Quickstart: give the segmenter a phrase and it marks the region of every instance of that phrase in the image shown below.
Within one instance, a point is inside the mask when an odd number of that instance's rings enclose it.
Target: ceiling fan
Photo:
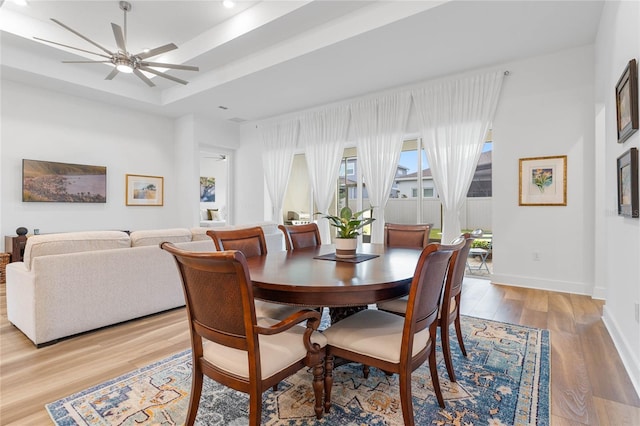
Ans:
[[[113,69],[104,79],[111,80],[119,73],[133,73],[151,87],[156,86],[142,71],[146,72],[186,85],[188,82],[153,68],[165,68],[192,71],[199,71],[199,67],[146,61],[146,59],[178,48],[175,44],[171,43],[135,54],[131,54],[126,47],[127,25],[127,14],[131,9],[131,4],[126,1],[120,1],[119,6],[124,12],[124,29],[115,23],[111,24],[118,50],[114,52],[107,49],[52,17],[51,20],[62,27],[90,43],[106,53],[98,53],[52,41],[36,37],[34,39],[103,57],[106,60],[68,61],[61,61],[65,63],[110,63],[114,65]]]

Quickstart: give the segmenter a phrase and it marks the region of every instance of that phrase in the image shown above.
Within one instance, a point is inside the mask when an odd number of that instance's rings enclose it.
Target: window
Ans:
[[[432,223],[436,229],[441,228],[441,204],[420,139],[413,139],[404,141],[389,200],[385,209],[385,220],[389,222],[410,224],[421,223]],[[482,200],[492,196],[491,184],[492,143],[489,139],[485,144],[468,193],[468,205],[473,202],[473,207],[465,217],[466,223],[462,224],[464,229],[491,228],[491,200]],[[339,171],[339,175],[336,185],[336,199],[328,211],[336,214],[343,206],[348,206],[354,211],[370,208],[367,187],[358,164],[357,151],[355,147],[345,148]],[[295,159],[284,207],[285,214],[290,210],[313,212],[310,185],[308,181],[304,154],[299,154]],[[477,207],[488,203],[489,207]],[[485,215],[478,218],[481,213]]]
[[[467,196],[468,198],[485,197],[492,197],[492,141],[487,141],[484,145],[483,150],[478,162]]]

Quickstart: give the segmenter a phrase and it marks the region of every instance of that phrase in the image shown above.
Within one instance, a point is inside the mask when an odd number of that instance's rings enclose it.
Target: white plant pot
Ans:
[[[355,238],[335,238],[336,254],[336,258],[352,258],[356,257],[357,239]]]

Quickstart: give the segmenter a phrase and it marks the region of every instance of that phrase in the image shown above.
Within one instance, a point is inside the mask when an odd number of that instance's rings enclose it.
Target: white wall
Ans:
[[[237,190],[235,194],[236,199],[235,218],[237,223],[245,223],[260,222],[266,220],[272,220],[271,205],[266,188],[262,158],[262,145],[258,131],[255,125],[250,123],[246,123],[241,126],[240,138],[241,142],[239,147],[236,151],[236,164],[234,177]]]
[[[13,235],[17,227],[26,226],[31,233],[35,227],[43,233],[100,229],[149,229],[180,225],[177,220],[175,205],[176,197],[173,144],[173,120],[116,107],[4,80],[2,84],[1,174],[2,208],[0,229],[3,235]],[[107,166],[107,202],[103,204],[83,203],[23,203],[21,191],[21,163],[23,158],[82,164]],[[126,173],[146,175],[163,176],[165,184],[164,207],[125,206],[125,177]]]
[[[115,229],[130,230],[197,226],[199,221],[200,145],[232,154],[232,147],[238,143],[239,133],[237,124],[189,115],[175,119],[143,113],[2,79],[2,115],[0,173],[1,204],[0,209],[0,230],[3,235],[13,235],[17,227],[26,226],[31,233],[36,227],[43,233]],[[107,166],[107,202],[103,204],[85,203],[22,203],[21,183],[22,163],[23,158],[31,159]],[[125,206],[125,174],[164,176],[164,207]]]
[[[586,294],[592,294],[594,289],[593,210],[594,201],[593,182],[594,152],[594,59],[593,46],[586,46],[539,57],[500,65],[511,74],[505,78],[500,101],[493,127],[494,152],[493,173],[493,192],[494,282]],[[564,207],[518,207],[518,158],[547,155],[568,155],[568,205]],[[263,179],[260,158],[262,147],[254,124],[245,124],[242,136],[242,157],[239,161],[251,171],[245,180],[252,183],[245,186],[238,182],[247,200],[266,200],[264,209],[255,208],[250,220],[259,220],[261,212],[268,211],[268,197],[256,179]],[[540,252],[540,261],[533,262],[533,250]]]
[[[505,79],[493,127],[493,231],[494,271],[492,282],[592,295],[594,283],[593,221],[594,113],[594,97],[593,46],[588,46],[505,64],[511,74]],[[551,156],[567,155],[567,206],[518,206],[519,158]],[[539,261],[534,261],[533,251],[539,252]]]
[[[597,185],[604,194],[602,203],[595,206],[596,223],[603,224],[596,253],[599,263],[604,262],[597,276],[604,281],[602,285],[606,287],[606,304],[604,310],[604,320],[635,386],[640,394],[640,325],[634,315],[634,304],[640,302],[640,220],[617,216],[616,193],[617,182],[616,159],[630,148],[640,146],[640,132],[636,132],[623,144],[617,144],[615,98],[615,86],[630,59],[640,60],[640,2],[606,2],[595,47],[596,81],[595,93],[598,115],[604,117],[603,129],[599,132],[602,140],[598,141],[596,156],[602,159],[598,176],[605,177]]]

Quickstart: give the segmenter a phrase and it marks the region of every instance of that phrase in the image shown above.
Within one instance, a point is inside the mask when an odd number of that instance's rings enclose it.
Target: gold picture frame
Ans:
[[[563,156],[554,156],[523,158],[519,159],[519,206],[567,206],[567,155]]]
[[[632,59],[628,64],[616,85],[616,101],[617,129],[618,143],[622,143],[638,130],[639,126],[638,103],[638,94],[637,67],[636,60]]]
[[[126,206],[163,206],[164,192],[163,177],[159,176],[151,176],[128,174],[126,176]]]

